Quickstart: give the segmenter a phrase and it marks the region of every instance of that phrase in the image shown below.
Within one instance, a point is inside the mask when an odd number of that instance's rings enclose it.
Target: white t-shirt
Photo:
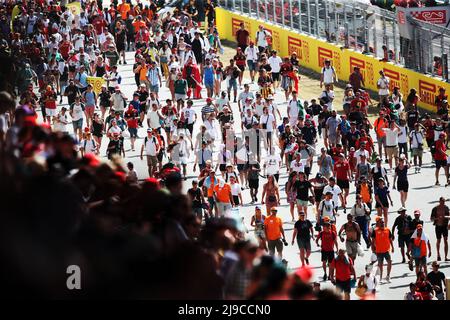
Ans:
[[[109,134],[114,135],[112,134],[117,133],[121,134],[122,133],[122,129],[118,126],[114,127],[116,126],[111,126],[111,127],[108,131]]]
[[[73,121],[77,121],[83,118],[84,110],[84,105],[82,104],[78,104],[74,103],[71,108],[72,114],[72,119]]]
[[[195,119],[195,114],[196,114],[195,110],[191,107],[192,108],[184,107],[181,112],[184,114],[184,118],[187,119],[188,124],[190,124],[194,123]]]
[[[270,155],[266,157],[265,161],[266,167],[266,174],[269,175],[274,175],[278,173],[279,173],[280,168],[281,158],[279,154],[273,154],[275,155]]]
[[[67,113],[63,115],[61,114],[60,113],[57,117],[58,122],[55,123],[54,127],[55,131],[65,132],[69,131],[67,129],[68,118],[67,117]]]
[[[341,204],[340,198],[339,196],[342,192],[341,188],[337,185],[335,185],[332,187],[329,185],[328,185],[324,188],[323,192],[324,196],[327,192],[331,192],[333,193],[333,197],[332,200],[334,201],[335,207],[336,208],[340,206]]]
[[[335,98],[334,91],[330,90],[331,91],[326,91],[324,90],[319,97],[319,99],[324,98],[328,96],[329,100],[329,102],[325,104],[328,106],[328,110],[331,111],[332,109],[333,99]]]
[[[398,146],[398,130],[399,129],[395,128],[392,130],[389,128],[384,128],[381,130],[385,131],[386,137],[386,146],[393,147]]]
[[[364,149],[365,150],[358,149],[354,154],[354,159],[355,157],[358,165],[361,161],[361,159],[360,155],[363,154],[365,155],[367,160],[369,159],[369,153],[368,151]]]
[[[288,102],[288,107],[290,107],[289,113],[288,116],[290,118],[297,118],[299,113],[298,102],[301,100],[293,100],[293,99]]]
[[[297,162],[297,160],[293,160],[290,165],[290,167],[293,171],[298,173],[300,172],[304,172],[305,168],[307,164],[307,160],[306,159],[302,159]]]
[[[246,60],[250,60],[256,62],[258,59],[258,55],[259,51],[257,47],[258,46],[253,46],[253,48],[250,46],[245,49]]]
[[[231,188],[231,192],[232,196],[238,196],[241,192],[241,187],[239,183],[233,183],[235,184],[230,184]]]
[[[150,138],[146,137],[144,141],[145,145],[145,149],[147,157],[148,156],[155,156],[158,154],[156,153],[158,144],[157,139],[157,138],[153,136]]]
[[[380,78],[377,82],[377,85],[380,86],[379,91],[378,90],[379,95],[389,95],[389,82],[390,82],[389,78],[385,77],[384,78]]]
[[[150,109],[147,114],[147,119],[149,120],[150,128],[155,129],[160,127],[161,126],[159,121],[160,119],[159,112],[154,110]]]
[[[329,68],[323,67],[322,70],[323,78],[323,82],[326,84],[330,84],[334,83],[334,69],[331,65]]]
[[[263,115],[263,110],[265,106],[266,105],[262,102],[259,104],[255,102],[254,106],[255,112],[256,115],[261,116]]]
[[[265,30],[261,31],[262,30],[258,30],[256,36],[256,40],[257,46],[261,47],[265,47],[268,45],[266,37],[270,34]]]
[[[218,111],[221,112],[222,112],[224,107],[228,105],[229,101],[227,97],[223,98],[220,98],[216,99],[216,103],[218,106]]]
[[[272,73],[278,73],[280,72],[282,60],[281,59],[279,56],[274,56],[276,57],[271,56],[268,60],[268,62],[272,70]]]
[[[418,148],[419,143],[420,144],[423,144],[423,134],[421,131],[417,132],[414,130],[412,130],[409,134],[409,135],[411,139],[411,148],[414,149]]]
[[[86,154],[90,153],[94,153],[96,151],[97,147],[97,146],[94,140],[92,138],[91,140],[87,140],[83,139],[80,144],[80,148],[82,148],[84,149],[84,153]]]
[[[336,204],[333,199],[328,200],[324,199],[325,200],[322,200],[319,206],[319,211],[322,218],[327,217],[328,217],[333,221],[335,220],[334,216],[333,207],[333,203],[334,201],[334,206],[336,206]]]
[[[262,125],[266,125],[266,131],[269,132],[273,132],[274,129],[273,124],[275,120],[273,114],[263,114],[260,118],[260,124]]]
[[[400,126],[400,135],[398,137],[398,143],[407,143],[407,127],[405,126]]]

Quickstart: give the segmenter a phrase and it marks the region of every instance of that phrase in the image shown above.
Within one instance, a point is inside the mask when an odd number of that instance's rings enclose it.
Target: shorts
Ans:
[[[213,89],[214,87],[214,81],[212,80],[210,81],[205,81],[205,88],[209,89]]]
[[[381,201],[382,205],[382,206],[378,203],[378,202],[377,200],[375,208],[382,208],[380,207],[384,206],[382,207],[389,208],[389,203],[386,201]]]
[[[275,81],[279,81],[280,79],[280,73],[273,72],[271,73],[272,77],[272,80]]]
[[[400,193],[400,191],[407,192],[408,192],[409,186],[409,185],[408,181],[398,180],[397,181],[397,189]]]
[[[237,66],[241,72],[241,75],[243,71],[244,73],[245,69],[245,64],[243,65],[237,65]]]
[[[349,294],[351,291],[351,281],[350,279],[345,281],[341,281],[336,279],[336,280],[335,284],[337,289],[345,293]]]
[[[441,237],[448,238],[448,227],[446,226],[435,226],[435,231],[437,240],[443,238]]]
[[[128,130],[130,134],[130,138],[137,138],[137,128],[128,128]]]
[[[310,201],[306,200],[297,199],[297,205],[300,206],[304,207],[308,206],[309,202]]]
[[[164,154],[164,151],[162,150],[158,153],[157,158],[157,160],[160,162],[162,162]]]
[[[350,256],[356,256],[358,253],[358,242],[354,241],[349,241],[347,240],[345,244],[347,253]]]
[[[342,190],[345,189],[349,189],[350,184],[349,181],[350,180],[343,180],[337,179],[336,184],[337,182],[337,184]]]
[[[302,239],[297,237],[297,244],[299,248],[300,249],[304,249],[308,251],[311,251],[311,245],[310,240]]]
[[[86,113],[91,114],[93,114],[95,110],[95,106],[91,106],[93,105],[89,106],[85,106],[85,109]]]
[[[286,92],[292,85],[292,81],[290,77],[286,76],[282,76],[281,86]]]
[[[418,266],[423,265],[421,266],[426,266],[427,262],[427,260],[426,256],[422,256],[424,257],[414,258],[415,265]]]
[[[247,64],[249,69],[249,71],[255,71],[256,69],[256,65],[254,61],[252,60],[247,60]]]
[[[259,187],[259,180],[257,179],[250,179],[248,180],[249,188],[254,189],[258,189]]]
[[[248,165],[246,164],[237,164],[237,168],[239,172],[240,172],[244,171],[248,169]]]
[[[390,158],[394,157],[398,156],[398,146],[386,146],[386,155],[388,159],[392,159]]]
[[[386,142],[386,138],[384,135],[383,137],[379,137],[378,136],[377,141],[379,145],[383,145],[384,146]]]
[[[213,209],[215,205],[216,202],[215,201],[214,197],[208,197],[208,202],[210,209]]]
[[[234,195],[232,196],[233,198],[233,202],[235,205],[239,205],[240,204],[239,197],[238,195]]]
[[[328,138],[328,140],[330,144],[335,144],[333,145],[337,144],[338,140],[338,136],[336,135],[329,135]]]
[[[228,90],[231,90],[233,88],[235,90],[237,90],[237,79],[235,78],[230,78],[228,82]]]
[[[323,251],[322,249],[321,254],[321,260],[322,262],[326,262],[330,263],[334,260],[335,256],[335,255],[334,251]]]
[[[283,244],[280,238],[276,240],[268,240],[268,246],[269,252],[274,252],[276,248],[277,253],[278,252],[282,252],[283,248]]]
[[[150,167],[156,167],[158,162],[156,156],[151,156],[147,155],[147,166]]]
[[[150,85],[150,92],[157,93],[159,92],[159,85]]]
[[[56,116],[56,109],[53,109],[45,108],[45,112],[47,117],[51,117]]]
[[[441,167],[444,168],[447,166],[447,161],[445,160],[435,160],[436,169],[440,169]]]
[[[74,130],[78,129],[82,129],[83,125],[83,120],[81,117],[81,119],[73,121],[72,122],[73,128]]]
[[[181,100],[180,99],[184,101],[185,99],[186,101],[187,95],[185,94],[181,94],[175,93],[175,101]]]
[[[384,260],[384,259],[388,262],[392,261],[391,260],[391,257],[389,252],[384,252],[386,253],[376,253],[377,257],[377,260],[379,264],[383,264]]]
[[[411,150],[411,151],[413,157],[415,156],[422,157],[423,155],[423,149],[415,148]]]
[[[408,246],[410,240],[410,236],[408,235],[398,235],[398,242],[399,248],[403,248]]]

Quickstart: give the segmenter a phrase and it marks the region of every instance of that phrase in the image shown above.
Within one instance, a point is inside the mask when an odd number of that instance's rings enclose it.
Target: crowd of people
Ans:
[[[447,153],[450,133],[448,98],[443,88],[436,97],[436,114],[424,114],[418,109],[419,97],[414,88],[406,98],[381,70],[377,83],[378,99],[372,100],[358,66],[348,79],[343,101],[337,101],[334,91],[339,79],[330,60],[323,61],[317,98],[302,101],[298,54],[282,57],[272,47],[272,36],[262,25],[251,35],[242,23],[236,33],[236,51],[231,59],[224,61],[224,51],[216,25],[213,1],[206,1],[203,12],[198,11],[194,1],[163,14],[152,0],[148,5],[126,0],[103,7],[101,1],[81,1],[81,13],[75,14],[59,1],[10,1],[0,4],[0,27],[3,53],[16,58],[16,79],[9,79],[12,89],[0,93],[1,194],[5,196],[1,255],[11,275],[4,285],[18,295],[28,292],[49,297],[75,295],[58,285],[67,264],[79,264],[87,272],[84,296],[210,299],[349,299],[352,289],[360,298],[373,299],[381,283],[390,281],[395,236],[402,256],[402,262],[417,273],[417,282],[412,283],[405,299],[444,299],[444,275],[439,269],[439,261],[449,262],[448,249],[449,209],[443,196],[429,216],[435,225],[436,257],[430,272],[427,268],[432,252],[430,237],[423,232],[425,214],[414,208],[414,218],[408,215],[408,172],[421,173],[423,152],[429,148],[434,159],[436,187],[443,169],[448,187],[450,159]],[[341,296],[313,281],[310,259],[313,241],[321,252],[323,282],[332,281]],[[282,249],[290,244],[299,246],[301,268],[291,274]],[[292,239],[288,239],[279,215],[284,191],[294,229]],[[135,90],[127,96],[122,71],[132,53]],[[18,254],[18,250],[39,255],[40,264],[37,270],[23,271],[29,257]],[[363,275],[357,276],[353,263],[370,250],[372,255]],[[388,213],[393,204],[391,190],[400,193],[398,216],[392,223]],[[238,214],[244,207],[255,211],[249,224]],[[145,176],[139,175],[135,167],[143,162],[148,169]],[[286,102],[277,105],[273,96],[282,91]],[[379,116],[371,121],[368,107],[376,108]],[[336,225],[339,214],[347,216],[344,224]],[[195,174],[190,190],[182,185]],[[91,79],[104,83],[99,89]]]

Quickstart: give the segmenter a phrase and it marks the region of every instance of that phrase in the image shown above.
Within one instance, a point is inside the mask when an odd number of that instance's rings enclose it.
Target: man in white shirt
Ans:
[[[297,92],[293,90],[292,94],[292,98],[288,103],[287,108],[287,112],[290,126],[292,127],[296,124],[298,120],[299,110],[299,103],[301,103],[301,102],[297,97]]]
[[[414,129],[410,131],[409,135],[410,141],[410,146],[414,163],[416,173],[420,172],[422,164],[423,148],[423,143],[424,135],[420,127],[420,123],[415,123],[414,125]]]
[[[392,158],[395,158],[395,166],[397,166],[398,150],[398,138],[401,133],[401,132],[398,126],[395,122],[396,121],[391,120],[389,123],[389,128],[384,128],[381,130],[385,131],[386,137],[386,155],[388,159],[390,169],[392,169]]]
[[[270,35],[270,33],[266,30],[265,30],[263,25],[260,25],[255,37],[256,41],[256,44],[260,53],[264,51],[268,45],[267,37],[271,36]]]
[[[334,92],[332,89],[332,84],[325,84],[325,89],[321,94],[319,97],[319,101],[322,101],[322,104],[328,106],[328,110],[331,111],[333,110],[333,101],[335,97]]]
[[[249,84],[244,84],[244,91],[240,92],[238,96],[238,105],[239,111],[241,114],[245,112],[245,110],[242,110],[242,106],[246,101],[249,97],[252,101],[255,99],[253,92],[250,91],[249,88],[250,90]]]
[[[346,212],[345,209],[346,204],[345,203],[341,188],[337,185],[334,177],[329,178],[329,184],[324,188],[323,193],[324,194],[328,193],[326,192],[331,192],[333,195],[332,200],[333,198],[334,205],[336,210],[342,205],[344,208],[344,213]]]
[[[192,104],[188,103],[186,107],[184,107],[181,111],[182,115],[183,115],[186,126],[190,133],[191,138],[192,137],[193,127],[197,119],[197,115],[195,110],[192,108]]]
[[[147,162],[149,177],[152,177],[157,168],[158,163],[157,156],[160,150],[160,146],[158,140],[155,135],[154,131],[151,129],[147,129],[147,133],[148,135],[144,140],[144,142],[141,148],[140,158],[143,160],[143,153],[145,148],[147,158]]]
[[[255,46],[253,41],[250,41],[250,45],[246,48],[244,53],[246,57],[247,63],[249,69],[252,85],[254,82],[255,72],[258,59],[259,51],[257,47]]]
[[[354,159],[355,157],[358,165],[361,161],[361,155],[363,155],[367,158],[365,159],[369,159],[369,153],[366,149],[366,143],[367,142],[363,141],[360,143],[360,147],[354,154]]]
[[[390,81],[389,78],[386,77],[383,70],[381,70],[379,71],[380,77],[377,82],[377,86],[379,95],[379,99],[380,103],[386,98],[389,96],[389,85]]]
[[[327,59],[324,63],[325,63],[325,65],[322,69],[320,79],[320,87],[322,88],[324,83],[326,86],[327,84],[331,85],[331,91],[333,88],[333,84],[338,81],[337,76],[337,75],[333,66],[331,66],[331,61]]]
[[[275,147],[273,147],[269,150],[271,150],[270,154],[266,157],[264,165],[264,171],[266,176],[268,176],[273,175],[278,183],[279,177],[279,172],[281,165],[282,161],[280,155],[277,153],[275,153]]]
[[[276,90],[277,89],[279,84],[280,78],[280,72],[282,61],[282,60],[278,55],[277,57],[277,53],[274,49],[271,54],[272,54],[270,58],[269,57],[268,62],[271,68],[272,82],[273,80],[274,90]]]

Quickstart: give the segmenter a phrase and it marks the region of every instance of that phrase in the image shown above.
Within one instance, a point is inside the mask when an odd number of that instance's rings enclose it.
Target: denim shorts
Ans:
[[[235,90],[237,90],[237,79],[235,78],[231,78],[229,81],[228,85],[228,89],[229,91],[232,87]]]
[[[247,64],[249,69],[249,71],[255,71],[256,69],[256,65],[254,61],[252,60],[247,60]]]
[[[74,130],[78,129],[82,129],[83,125],[83,118],[81,118],[81,119],[73,121],[72,122],[73,128]]]

